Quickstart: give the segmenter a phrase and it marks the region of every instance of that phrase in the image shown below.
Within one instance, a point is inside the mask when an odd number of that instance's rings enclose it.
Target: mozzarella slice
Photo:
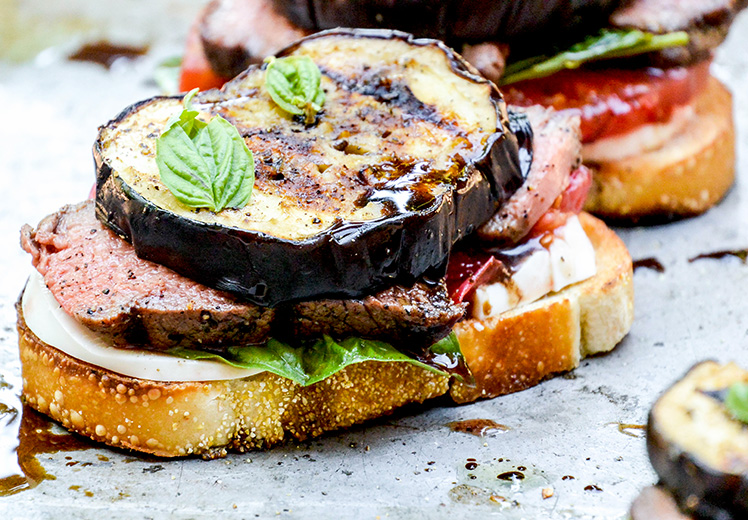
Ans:
[[[688,125],[693,123],[696,117],[694,107],[689,105],[685,105],[675,109],[669,120],[663,123],[644,124],[625,134],[599,139],[591,143],[584,145],[582,150],[583,162],[588,163],[600,163],[618,161],[660,148],[683,130]]]
[[[572,216],[567,220],[566,224],[553,232],[553,240],[547,249],[539,244],[536,250],[524,257],[520,264],[514,267],[511,279],[478,287],[474,292],[472,310],[473,317],[480,320],[496,317],[509,310],[534,301],[551,292],[556,292],[574,283],[587,279],[596,273],[595,250],[576,216]]]
[[[63,311],[46,286],[41,275],[35,269],[29,278],[23,295],[22,304],[24,318],[28,327],[40,340],[77,359],[126,376],[156,381],[211,381],[243,378],[257,374],[263,371],[254,369],[240,369],[217,361],[185,359],[150,351],[118,349],[108,345],[105,339],[79,323]]]

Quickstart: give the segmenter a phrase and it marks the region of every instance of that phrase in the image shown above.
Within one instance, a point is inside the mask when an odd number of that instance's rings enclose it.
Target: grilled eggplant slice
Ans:
[[[559,35],[587,27],[598,27],[604,23],[610,13],[620,4],[622,0],[595,0],[582,2],[563,0],[525,0],[521,2],[502,0],[453,0],[436,2],[432,0],[272,0],[277,10],[287,16],[295,24],[310,31],[338,27],[395,27],[418,35],[449,40],[469,41],[494,40],[508,42],[526,38],[531,35],[545,34],[544,41],[553,41],[553,37],[543,32],[556,31]]]
[[[184,208],[161,182],[155,161],[155,142],[169,119],[181,111],[180,98],[154,98],[131,106],[101,130],[93,149],[97,168],[97,214],[100,220],[132,242],[138,255],[167,266],[206,285],[237,294],[257,304],[273,306],[285,301],[330,297],[360,297],[394,283],[409,285],[424,275],[442,276],[452,244],[486,221],[525,180],[531,156],[531,131],[520,115],[510,121],[503,101],[495,85],[476,75],[456,53],[434,40],[414,40],[410,35],[393,31],[335,30],[305,38],[279,55],[308,55],[320,68],[327,101],[312,126],[281,111],[264,89],[264,68],[252,67],[219,90],[200,93],[192,102],[206,120],[218,113],[236,126],[255,156],[256,184],[248,206],[216,212]]]
[[[748,382],[748,372],[733,363],[722,365],[708,360],[695,366],[687,374],[660,397],[650,412],[647,431],[647,446],[650,459],[664,486],[670,489],[682,509],[698,518],[723,519],[736,518],[748,518],[748,426],[730,416],[719,396],[735,382]]]

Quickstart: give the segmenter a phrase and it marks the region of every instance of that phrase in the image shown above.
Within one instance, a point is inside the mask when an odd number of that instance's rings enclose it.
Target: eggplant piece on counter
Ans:
[[[264,86],[265,67],[253,66],[219,90],[200,92],[192,102],[205,120],[219,114],[237,127],[254,156],[256,182],[248,206],[218,212],[190,209],[180,204],[161,181],[155,159],[156,141],[170,119],[182,111],[181,98],[156,97],[133,105],[101,129],[94,150],[97,173],[97,217],[133,244],[138,255],[166,266],[207,286],[229,291],[260,305],[274,306],[286,301],[331,297],[358,298],[395,283],[410,285],[423,276],[441,277],[452,245],[488,220],[500,205],[523,184],[531,162],[531,129],[522,115],[510,119],[496,86],[475,74],[457,53],[435,40],[416,40],[409,34],[382,30],[334,30],[305,38],[277,55],[308,55],[321,70],[326,100],[313,125],[282,111],[271,99]]]
[[[671,491],[682,510],[698,519],[724,520],[748,518],[748,425],[732,417],[723,402],[724,393],[733,383],[748,382],[748,372],[733,363],[721,365],[711,360],[695,365],[689,372],[658,399],[650,412],[647,430],[647,445],[650,460],[663,485]]]

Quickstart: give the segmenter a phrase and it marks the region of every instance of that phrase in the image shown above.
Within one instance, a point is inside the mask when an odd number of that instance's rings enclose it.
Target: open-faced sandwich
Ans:
[[[101,128],[94,147],[97,181],[95,200],[65,207],[22,232],[21,241],[36,267],[17,306],[25,400],[69,429],[109,444],[167,456],[222,453],[272,445],[288,437],[303,439],[385,414],[400,406],[448,394],[459,403],[516,391],[577,366],[582,357],[612,349],[629,330],[633,314],[631,258],[620,240],[600,221],[580,211],[590,184],[589,172],[580,165],[579,117],[537,107],[508,112],[498,89],[442,43],[385,30],[333,30],[302,39],[259,66],[252,66],[222,88],[176,97],[157,97],[134,104]]]
[[[394,28],[447,41],[487,77],[501,86],[508,103],[526,106],[535,104],[569,110],[582,116],[583,161],[593,170],[593,184],[585,209],[607,218],[626,221],[642,221],[696,215],[707,210],[723,198],[733,182],[735,157],[731,94],[708,73],[714,49],[723,41],[736,14],[746,3],[741,0],[694,1],[664,0],[600,0],[573,2],[525,0],[520,2],[467,0],[387,2],[372,0],[335,2],[284,0],[211,0],[195,27],[181,72],[184,90],[205,84],[215,86],[292,41],[317,30],[341,26]]]

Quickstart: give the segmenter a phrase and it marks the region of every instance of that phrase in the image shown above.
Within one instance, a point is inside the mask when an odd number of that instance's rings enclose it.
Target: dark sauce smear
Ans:
[[[18,399],[18,408],[2,404],[4,412],[0,411],[0,497],[12,495],[35,487],[44,480],[56,480],[55,476],[48,474],[37,459],[38,455],[51,453],[86,450],[93,445],[81,437],[71,434],[57,434],[50,431],[51,421],[26,405],[21,406]],[[9,415],[6,410],[14,410]]]
[[[726,250],[703,254],[698,255],[688,260],[690,264],[691,263],[698,260],[705,259],[722,259],[726,257],[735,257],[740,259],[744,264],[748,259],[748,249],[743,249],[741,250]]]
[[[653,257],[641,259],[633,262],[633,268],[635,272],[639,268],[645,268],[653,270],[659,273],[664,273],[665,269],[664,265],[657,259]]]
[[[469,419],[471,420],[456,421],[448,423],[447,425],[452,431],[456,432],[465,433],[481,437],[494,436],[500,433],[510,430],[508,426],[501,424],[489,419]]]
[[[110,68],[116,60],[121,58],[132,59],[143,55],[148,51],[147,47],[134,47],[130,46],[116,45],[106,41],[83,44],[74,54],[69,56],[69,60],[74,61],[93,62],[104,66]]]

